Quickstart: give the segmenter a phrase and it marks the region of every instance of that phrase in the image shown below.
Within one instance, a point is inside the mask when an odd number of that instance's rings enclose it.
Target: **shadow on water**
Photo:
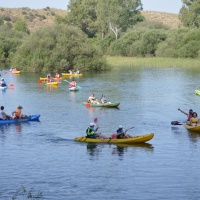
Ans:
[[[113,146],[112,150],[111,154],[114,155],[118,155],[119,157],[123,157],[125,153],[126,153],[128,149],[133,148],[142,148],[146,151],[153,151],[153,147],[154,148],[151,144],[147,143],[142,143],[140,144],[129,145],[127,144],[114,145],[114,148]],[[87,153],[91,156],[99,156],[102,150],[107,144],[102,144],[94,143],[87,143]],[[112,146],[114,144],[108,144]]]

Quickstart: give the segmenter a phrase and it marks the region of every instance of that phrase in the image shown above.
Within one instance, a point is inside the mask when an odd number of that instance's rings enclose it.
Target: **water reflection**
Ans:
[[[127,144],[120,144],[113,147],[112,150],[111,154],[114,155],[118,155],[120,160],[122,160],[124,155],[128,150],[128,149],[133,148],[141,148],[145,150],[145,151],[149,151],[152,152],[154,148],[151,144],[147,143],[142,143],[140,144],[129,145]],[[87,153],[92,157],[98,157],[102,151],[102,147],[103,148],[105,144],[91,143],[87,143]],[[110,145],[112,145],[111,143]]]
[[[188,131],[188,135],[191,142],[194,143],[198,142],[200,139],[200,133],[198,132]]]

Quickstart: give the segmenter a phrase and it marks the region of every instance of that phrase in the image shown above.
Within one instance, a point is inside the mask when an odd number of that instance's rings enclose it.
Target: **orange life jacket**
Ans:
[[[20,109],[16,109],[15,114],[15,115],[17,118],[21,118],[21,110]]]

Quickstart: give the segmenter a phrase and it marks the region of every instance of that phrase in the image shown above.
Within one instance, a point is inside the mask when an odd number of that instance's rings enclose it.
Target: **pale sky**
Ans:
[[[60,9],[65,10],[67,9],[68,0],[0,0],[0,7],[9,8],[15,8],[28,7],[32,9],[40,9],[45,8],[47,7]],[[141,0],[143,4],[143,10],[154,11],[162,12],[173,13],[178,14],[180,9],[182,6],[182,1],[180,0]]]

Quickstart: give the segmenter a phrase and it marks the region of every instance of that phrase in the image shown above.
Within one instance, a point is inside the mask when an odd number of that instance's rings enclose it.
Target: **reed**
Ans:
[[[134,66],[147,66],[152,67],[150,66],[159,67],[200,67],[200,59],[179,58],[170,58],[152,57],[141,58],[139,57],[125,57],[117,56],[113,57],[109,56],[106,56],[107,63],[113,67]]]

